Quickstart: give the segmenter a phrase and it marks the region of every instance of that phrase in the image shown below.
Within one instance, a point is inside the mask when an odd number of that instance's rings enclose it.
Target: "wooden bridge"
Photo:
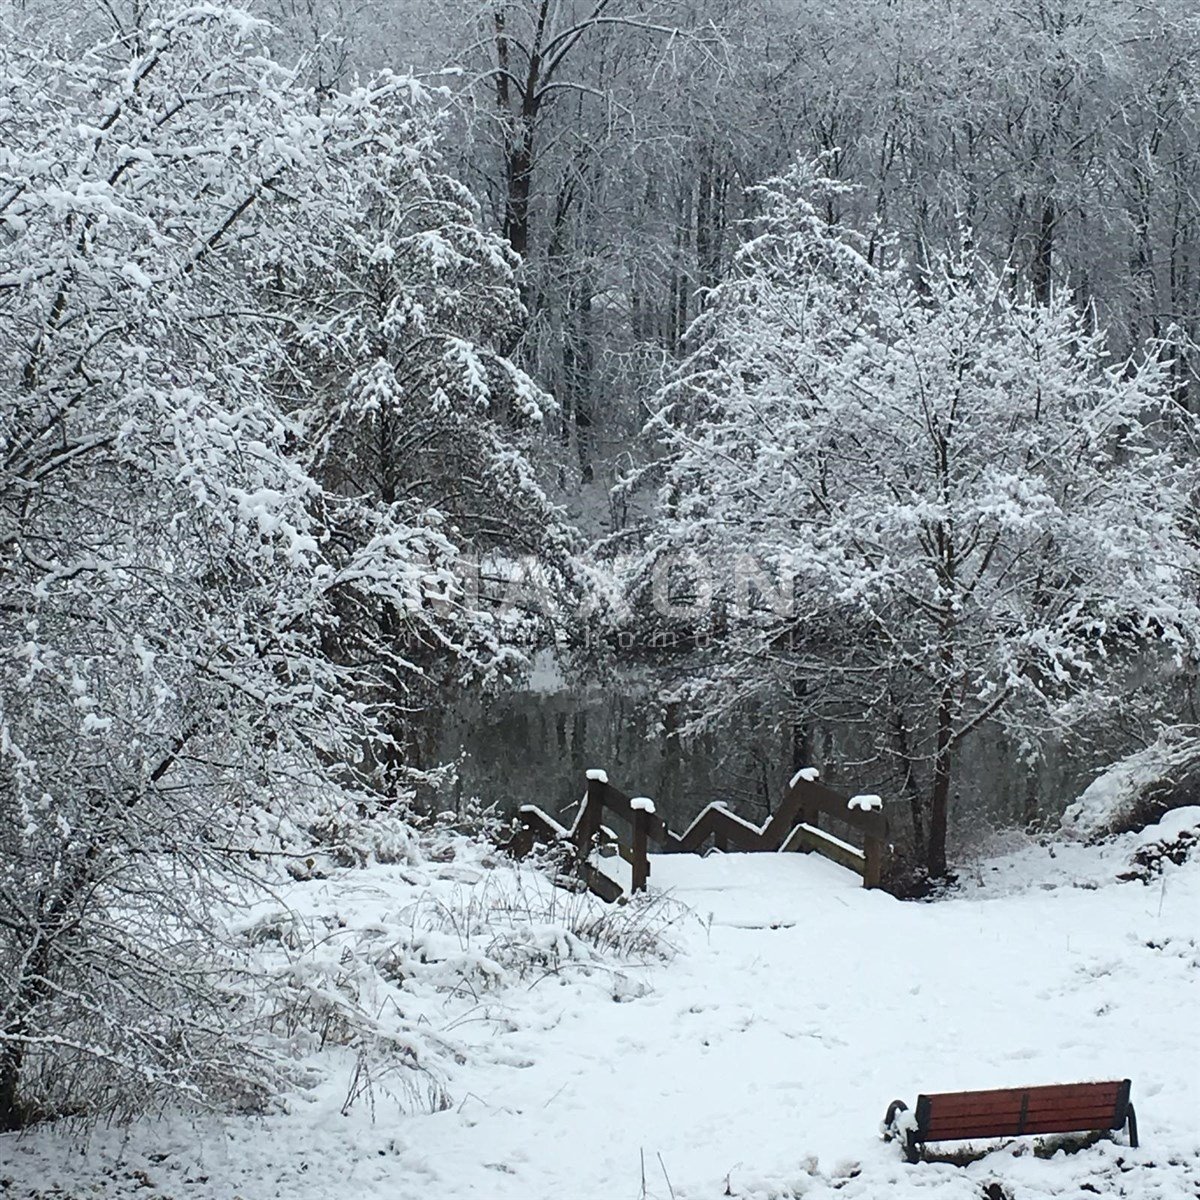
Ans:
[[[778,807],[760,827],[739,817],[718,803],[708,805],[681,835],[669,830],[647,797],[628,797],[609,783],[604,771],[587,772],[587,790],[571,826],[565,826],[534,805],[519,809],[520,827],[508,847],[515,856],[524,857],[538,844],[568,847],[579,876],[591,891],[610,903],[624,895],[624,888],[596,864],[597,855],[617,853],[631,866],[631,892],[645,890],[650,872],[650,846],[663,853],[703,853],[708,849],[748,852],[816,852],[861,875],[865,888],[880,888],[889,850],[888,823],[878,796],[846,797],[819,783],[815,769],[800,770],[791,780]],[[615,817],[628,833],[619,838],[605,819]],[[838,826],[838,834],[822,827],[822,821]]]

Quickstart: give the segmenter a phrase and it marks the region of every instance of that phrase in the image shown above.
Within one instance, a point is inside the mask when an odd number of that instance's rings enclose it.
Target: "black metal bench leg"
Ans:
[[[1127,1107],[1127,1120],[1126,1125],[1128,1133],[1129,1144],[1133,1148],[1138,1148],[1139,1143],[1138,1138],[1138,1129],[1135,1108],[1130,1103]]]
[[[896,1117],[900,1112],[907,1111],[908,1106],[904,1101],[896,1099],[892,1101],[888,1107],[884,1121],[884,1135],[886,1140],[892,1140],[895,1134],[894,1122]]]
[[[894,1100],[889,1106],[883,1123],[884,1135],[885,1140],[892,1141],[898,1139],[900,1131],[896,1128],[895,1120],[900,1113],[908,1111],[908,1105],[900,1100]],[[921,1157],[921,1151],[918,1145],[916,1131],[907,1128],[904,1133],[904,1151],[906,1160],[910,1163],[917,1163]]]

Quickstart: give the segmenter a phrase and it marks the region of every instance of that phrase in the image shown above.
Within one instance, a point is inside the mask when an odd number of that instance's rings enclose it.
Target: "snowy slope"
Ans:
[[[482,1001],[447,1000],[445,1011],[466,1057],[446,1082],[454,1105],[432,1115],[404,1116],[384,1097],[340,1115],[347,1079],[337,1073],[279,1117],[146,1125],[129,1137],[98,1131],[80,1156],[65,1135],[44,1132],[2,1142],[10,1196],[61,1183],[75,1194],[309,1200],[355,1195],[370,1200],[605,1200],[635,1198],[978,1196],[996,1180],[1014,1197],[1120,1195],[1178,1200],[1200,1196],[1200,862],[1170,865],[1149,884],[1115,881],[1152,832],[1097,848],[1028,846],[982,868],[958,897],[933,904],[906,904],[860,889],[846,872],[812,856],[770,855],[655,859],[651,881],[693,909],[666,932],[681,952],[669,963],[566,969],[517,982]],[[1029,1140],[1004,1146],[965,1168],[937,1162],[908,1167],[876,1134],[887,1101],[931,1091],[1130,1076],[1142,1131],[1142,1150],[1107,1141],[1077,1154],[1037,1158]],[[1172,829],[1200,820],[1193,810],[1172,815]]]

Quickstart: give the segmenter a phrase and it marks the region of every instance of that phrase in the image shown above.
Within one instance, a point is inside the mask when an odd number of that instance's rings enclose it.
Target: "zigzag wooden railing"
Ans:
[[[707,806],[681,836],[673,833],[655,812],[652,802],[643,797],[630,798],[611,785],[603,771],[587,772],[587,792],[570,827],[565,826],[534,805],[519,809],[520,827],[507,848],[521,858],[539,844],[569,845],[580,876],[591,891],[611,902],[625,894],[622,886],[590,862],[592,855],[600,846],[612,846],[631,865],[631,891],[645,890],[650,870],[648,851],[651,844],[664,852],[701,853],[711,842],[716,849],[749,852],[814,851],[862,875],[865,888],[880,888],[888,850],[888,823],[876,796],[847,798],[818,782],[815,771],[803,770],[792,778],[780,805],[761,827],[730,813],[720,802]],[[864,842],[862,849],[819,827],[823,815],[858,833]],[[631,832],[628,842],[622,842],[604,822],[608,813],[627,823]]]

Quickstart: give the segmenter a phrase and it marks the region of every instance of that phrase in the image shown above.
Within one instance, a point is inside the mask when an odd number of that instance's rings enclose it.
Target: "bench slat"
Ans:
[[[931,1122],[924,1136],[929,1140],[946,1140],[985,1137],[1015,1136],[1021,1133],[1032,1133],[1054,1131],[1059,1132],[1118,1128],[1125,1122],[1117,1120],[1113,1105],[1102,1109],[1066,1114],[1048,1113],[1027,1117],[1023,1124],[1018,1115],[998,1118],[983,1116]]]
[[[1080,1097],[1061,1104],[1055,1104],[1044,1101],[1023,1106],[1020,1102],[991,1103],[968,1107],[964,1106],[947,1111],[934,1105],[930,1111],[929,1122],[934,1123],[962,1118],[994,1117],[1000,1119],[1007,1116],[1018,1117],[1023,1111],[1027,1117],[1032,1117],[1058,1113],[1069,1114],[1097,1111],[1114,1112],[1119,1106],[1116,1097],[1093,1099]]]
[[[1024,1134],[1033,1134],[1059,1132],[1076,1132],[1120,1129],[1125,1119],[1116,1122],[1111,1111],[1107,1115],[1082,1121],[1065,1122],[1051,1118],[1028,1122],[1023,1130]]]
[[[1059,1109],[1045,1108],[1023,1113],[1018,1108],[970,1113],[961,1113],[947,1116],[934,1113],[923,1124],[929,1128],[982,1121],[999,1122],[1018,1122],[1023,1114],[1026,1120],[1093,1118],[1097,1116],[1113,1117],[1117,1115],[1117,1104],[1096,1105],[1076,1105]]]

